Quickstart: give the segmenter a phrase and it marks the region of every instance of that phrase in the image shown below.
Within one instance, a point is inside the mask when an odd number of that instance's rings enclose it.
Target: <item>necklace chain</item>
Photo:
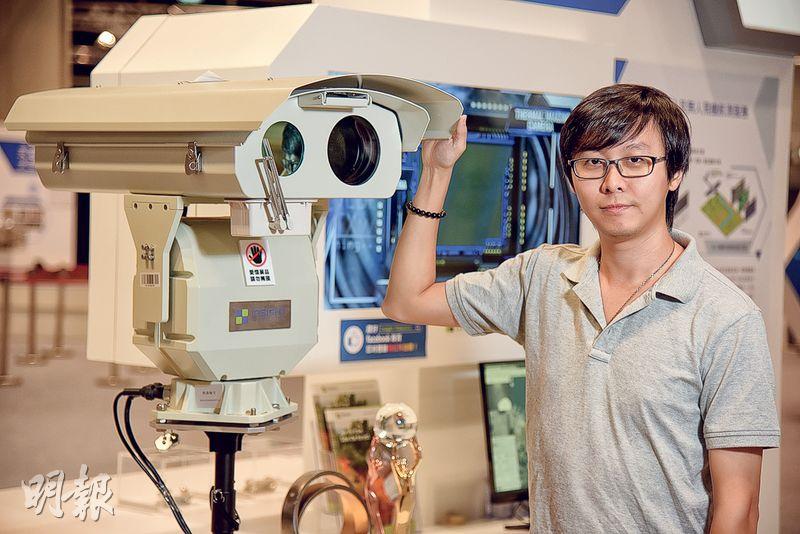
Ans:
[[[649,281],[653,279],[658,272],[664,267],[671,258],[674,253],[676,247],[676,243],[673,239],[673,245],[670,254],[658,268],[642,282],[610,319],[607,324],[612,323],[617,316],[633,299],[637,294]],[[601,257],[598,257],[598,274],[600,265]]]

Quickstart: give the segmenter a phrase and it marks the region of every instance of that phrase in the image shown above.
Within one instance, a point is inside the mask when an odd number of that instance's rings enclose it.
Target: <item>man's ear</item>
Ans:
[[[669,182],[669,187],[668,185],[670,191],[676,191],[681,184],[684,176],[684,172],[676,172],[672,178]]]

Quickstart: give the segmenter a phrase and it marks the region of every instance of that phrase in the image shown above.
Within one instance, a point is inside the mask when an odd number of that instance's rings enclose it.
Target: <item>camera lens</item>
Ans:
[[[358,116],[348,116],[339,121],[335,126],[330,135],[328,145],[328,154],[329,162],[333,171],[340,180],[347,185],[358,186],[368,181],[374,173],[378,165],[380,154],[380,145],[377,132],[368,121]]]
[[[298,129],[291,123],[284,121],[280,121],[271,125],[265,133],[264,140],[268,143],[273,156],[275,160],[276,168],[281,176],[289,176],[298,170],[303,161],[304,149],[304,145],[303,138]],[[262,145],[262,155],[267,156],[266,148]]]

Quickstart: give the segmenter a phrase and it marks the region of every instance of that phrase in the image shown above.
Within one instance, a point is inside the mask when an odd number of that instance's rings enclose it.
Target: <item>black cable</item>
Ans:
[[[142,470],[145,472],[157,488],[175,517],[176,520],[184,533],[189,533],[191,532],[171,494],[155,468],[149,461],[139,446],[134,436],[130,422],[130,408],[133,398],[140,395],[150,399],[154,398],[147,389],[151,386],[148,386],[139,390],[128,390],[115,399],[115,422],[122,441],[128,451]],[[125,429],[128,439],[123,436],[119,427],[117,402],[122,395],[127,396],[126,402],[125,419]],[[127,444],[129,439],[131,444]]]
[[[119,399],[123,396],[127,396],[126,406],[129,414],[129,407],[133,397],[142,395],[149,396],[145,391],[146,387],[140,390],[132,389],[127,389],[116,396],[114,403],[114,414],[115,424],[119,436],[124,445],[133,459],[151,480],[162,495],[184,533],[190,533],[189,528],[168,489],[160,477],[155,469],[145,456],[143,459],[150,466],[151,470],[144,464],[141,458],[131,447],[123,434],[119,423],[118,408]],[[126,430],[128,435],[139,452],[141,451],[133,435],[128,415],[126,419]]]
[[[139,466],[148,476],[154,484],[157,484],[156,480],[142,463],[132,449],[124,435],[119,421],[118,408],[118,401],[124,396],[136,395],[128,391],[121,392],[115,397],[113,405],[114,417],[115,426],[119,437],[129,454]]]
[[[170,509],[184,534],[192,534],[178,506],[160,475],[139,446],[135,438],[130,421],[130,410],[133,398],[141,396],[151,400],[155,398],[163,398],[163,384],[153,384],[139,389],[128,388],[116,395],[113,405],[115,427],[119,437],[129,454],[150,479],[159,491]],[[125,408],[125,431],[124,435],[119,420],[119,401],[123,396],[127,397]]]
[[[170,508],[177,521],[185,533],[190,533],[189,528],[184,519],[166,484],[156,469],[139,446],[134,436],[130,419],[130,413],[133,397],[129,396],[126,400],[125,409],[125,416],[124,420],[126,433],[134,450],[137,454],[139,458],[146,466],[157,482],[156,485]]]

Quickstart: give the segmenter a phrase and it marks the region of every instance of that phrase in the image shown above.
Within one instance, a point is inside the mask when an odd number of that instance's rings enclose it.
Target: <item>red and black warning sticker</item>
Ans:
[[[249,286],[270,285],[275,285],[276,283],[272,260],[267,241],[264,239],[253,239],[251,240],[240,240],[239,244],[241,254],[244,273],[245,284]]]

